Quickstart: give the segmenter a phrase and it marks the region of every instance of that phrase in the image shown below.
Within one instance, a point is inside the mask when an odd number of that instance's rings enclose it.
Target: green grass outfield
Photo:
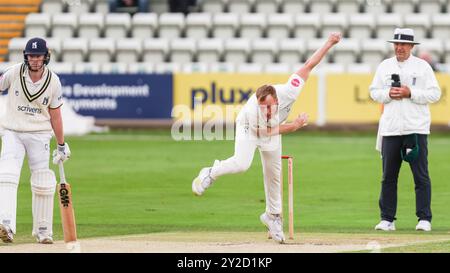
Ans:
[[[245,173],[221,177],[202,197],[195,197],[191,191],[191,182],[201,168],[212,164],[215,159],[225,159],[233,154],[234,141],[173,141],[169,131],[121,131],[107,134],[68,138],[73,157],[66,163],[66,175],[72,185],[79,238],[176,231],[260,231],[265,230],[258,219],[265,207],[260,157],[257,151],[251,168]],[[378,200],[381,176],[381,159],[375,149],[375,133],[368,134],[300,132],[283,137],[283,150],[294,157],[295,223],[296,232],[339,233],[374,233],[373,227],[379,220]],[[449,234],[450,228],[450,163],[450,135],[434,134],[429,137],[429,166],[432,183],[433,234]],[[400,174],[397,232],[417,234],[414,230],[416,223],[414,185],[409,166],[404,164]],[[16,242],[33,242],[31,235],[31,194],[27,162],[23,169],[19,190]],[[55,201],[55,239],[62,239],[59,210]]]

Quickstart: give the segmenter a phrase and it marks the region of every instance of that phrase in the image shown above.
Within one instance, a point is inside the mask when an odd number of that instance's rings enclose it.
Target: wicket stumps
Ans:
[[[293,157],[288,155],[284,155],[281,157],[283,161],[283,159],[287,159],[288,165],[288,214],[289,234],[289,239],[294,239],[294,211],[293,190]],[[282,168],[280,176],[281,191],[281,195],[282,205],[283,203],[283,189],[284,185],[283,178],[283,168]],[[282,214],[282,219],[284,219],[283,215],[283,211]],[[269,233],[269,238],[272,238],[271,237]]]

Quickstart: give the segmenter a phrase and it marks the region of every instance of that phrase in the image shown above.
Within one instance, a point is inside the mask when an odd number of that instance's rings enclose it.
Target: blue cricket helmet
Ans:
[[[28,62],[27,55],[43,55],[45,56],[44,61],[45,66],[49,63],[50,59],[50,55],[49,50],[47,46],[47,42],[44,39],[40,38],[31,38],[27,43],[24,50],[23,49],[24,61],[27,66]]]

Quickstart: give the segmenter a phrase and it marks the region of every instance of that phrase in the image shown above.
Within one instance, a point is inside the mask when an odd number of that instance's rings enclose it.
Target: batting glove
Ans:
[[[57,149],[53,151],[53,162],[54,164],[58,164],[60,162],[64,162],[70,158],[71,152],[68,143],[64,143],[63,145],[58,144],[57,147]]]

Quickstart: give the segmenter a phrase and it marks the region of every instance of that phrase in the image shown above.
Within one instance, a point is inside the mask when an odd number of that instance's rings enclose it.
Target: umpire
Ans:
[[[370,88],[370,95],[373,100],[384,105],[384,110],[380,119],[377,145],[377,149],[381,151],[383,176],[379,205],[381,213],[381,221],[374,229],[388,231],[395,230],[395,226],[397,202],[397,191],[398,177],[402,161],[408,162],[414,177],[416,200],[416,215],[418,219],[416,230],[430,231],[432,218],[431,205],[431,183],[428,171],[428,160],[427,137],[430,133],[430,127],[431,119],[428,104],[437,102],[440,98],[441,91],[432,69],[427,62],[410,54],[415,44],[420,44],[414,40],[414,33],[412,29],[403,29],[397,28],[394,32],[394,39],[387,41],[394,44],[395,57],[384,60],[378,67]]]

